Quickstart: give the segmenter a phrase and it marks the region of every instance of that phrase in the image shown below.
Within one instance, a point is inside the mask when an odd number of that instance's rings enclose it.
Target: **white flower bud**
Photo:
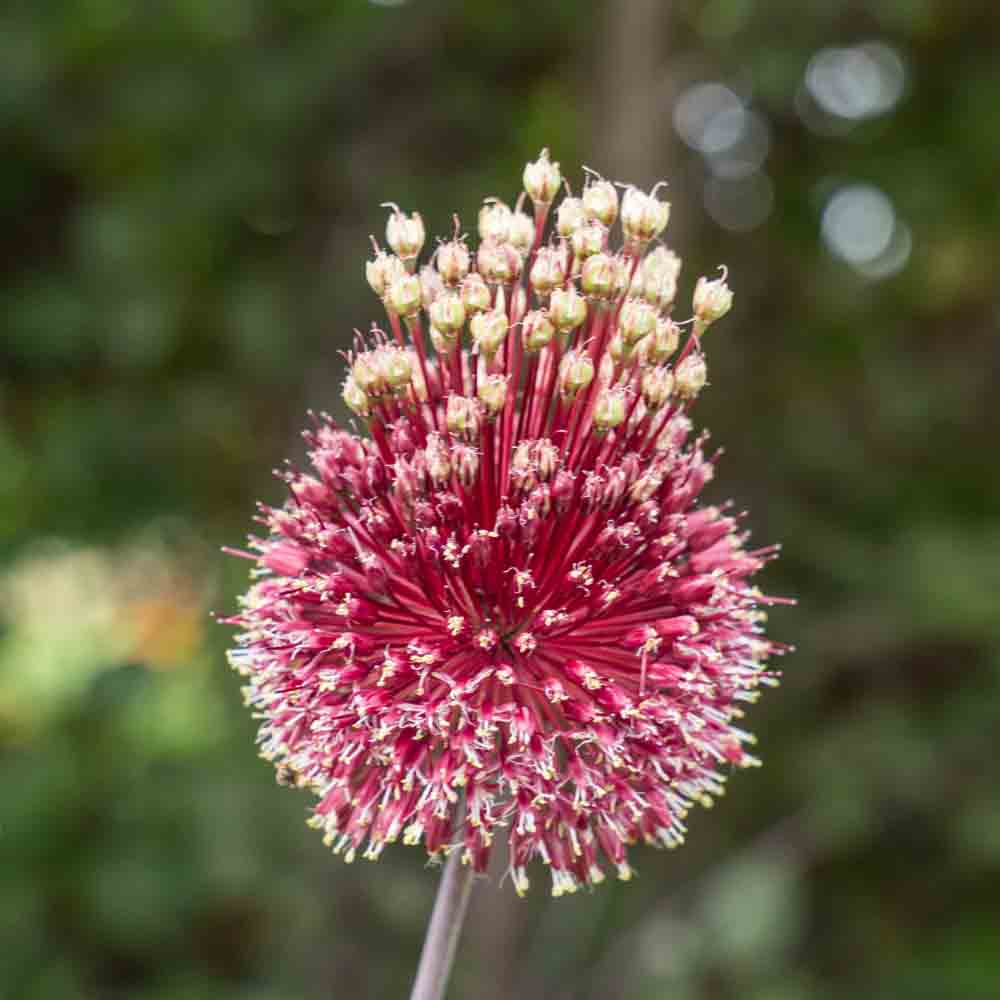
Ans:
[[[471,441],[478,440],[480,428],[480,406],[477,400],[463,396],[453,395],[448,398],[446,414],[446,421],[449,432],[455,435]]]
[[[507,378],[501,375],[496,374],[488,376],[485,380],[480,381],[477,392],[478,399],[483,405],[488,419],[494,419],[504,408],[507,396]]]
[[[644,364],[660,365],[675,352],[679,343],[680,330],[677,324],[668,317],[660,317],[657,321],[653,334],[642,341],[639,346],[640,357]]]
[[[399,391],[407,387],[412,382],[412,366],[409,355],[400,348],[393,346],[388,346],[378,350],[376,353],[380,370],[385,381],[392,390]]]
[[[710,280],[703,276],[699,278],[696,284],[693,297],[693,308],[696,317],[705,327],[725,315],[732,308],[733,294],[726,282],[726,271],[722,269],[722,278]]]
[[[529,252],[534,242],[536,230],[534,220],[524,212],[518,211],[512,214],[510,223],[509,242],[523,257]]]
[[[378,364],[378,360],[374,352],[364,352],[356,357],[351,368],[351,377],[356,385],[369,396],[378,396],[384,387],[384,380]]]
[[[453,286],[461,282],[469,272],[470,262],[470,253],[464,243],[456,239],[440,245],[435,258],[437,270],[445,284]]]
[[[607,245],[607,229],[600,222],[592,221],[582,225],[575,230],[571,237],[571,244],[575,257],[583,259],[595,254],[601,253]]]
[[[424,451],[428,475],[435,483],[440,484],[444,482],[450,477],[451,469],[448,451],[439,434],[432,432],[428,437],[427,445]]]
[[[480,210],[478,220],[478,231],[481,240],[503,243],[509,239],[512,212],[506,204],[496,199],[487,199]]]
[[[599,391],[594,408],[592,420],[595,430],[599,433],[604,433],[619,426],[624,422],[626,407],[624,390],[617,388],[604,388]]]
[[[533,352],[541,350],[550,343],[555,333],[555,329],[545,310],[533,310],[525,315],[522,321],[522,342],[526,351]]]
[[[529,279],[533,289],[540,296],[546,296],[555,288],[562,285],[565,279],[565,255],[561,249],[545,246],[538,249],[531,269]]]
[[[379,251],[374,259],[366,262],[366,279],[374,292],[381,300],[385,297],[389,287],[396,278],[406,274],[406,268],[398,257]]]
[[[508,333],[508,323],[505,313],[500,310],[491,310],[477,313],[470,322],[470,330],[477,349],[490,361],[503,343]]]
[[[535,205],[539,207],[546,207],[550,205],[558,191],[561,180],[559,164],[550,161],[548,149],[543,149],[537,160],[526,164],[523,174],[524,189]]]
[[[582,200],[585,212],[589,219],[596,220],[606,227],[612,226],[617,218],[618,210],[618,194],[615,186],[611,183],[602,179],[589,184],[584,190]]]
[[[511,243],[486,240],[479,246],[476,259],[478,271],[489,284],[507,284],[517,279],[520,275],[522,267],[521,255]]]
[[[670,203],[657,200],[654,190],[647,194],[634,187],[629,187],[622,200],[621,213],[622,228],[628,242],[637,246],[643,246],[662,232],[665,228],[669,219]]]
[[[707,380],[707,367],[703,356],[699,354],[691,354],[677,365],[674,374],[674,385],[676,394],[680,399],[688,401],[694,399],[705,385]]]
[[[570,350],[565,354],[560,363],[559,370],[559,388],[562,395],[567,398],[572,398],[581,390],[587,388],[594,379],[594,364],[589,355],[575,350]]]
[[[568,238],[581,226],[586,223],[586,216],[581,198],[567,197],[560,203],[557,213],[556,229],[560,236]]]
[[[587,312],[586,301],[573,286],[567,288],[558,288],[552,292],[549,308],[549,316],[560,333],[565,333],[581,325],[586,318]]]
[[[432,324],[448,339],[453,339],[464,327],[466,315],[465,307],[461,295],[456,292],[446,292],[438,297],[430,306],[429,313]]]
[[[383,207],[390,207],[394,209],[387,222],[386,238],[389,245],[402,261],[407,262],[415,259],[419,254],[425,242],[425,230],[420,214],[415,212],[409,218],[394,205],[389,204]]]
[[[673,389],[674,378],[671,372],[662,367],[656,367],[645,372],[642,381],[642,400],[651,411],[659,410],[668,400]]]
[[[420,311],[423,291],[419,277],[415,275],[405,274],[396,278],[388,288],[386,301],[387,308],[398,315],[408,318],[415,316]]]
[[[605,253],[598,253],[586,258],[583,263],[581,271],[581,285],[585,294],[597,299],[607,299],[611,297],[615,288],[618,271],[613,258]]]
[[[492,303],[491,293],[482,276],[475,272],[470,274],[462,281],[461,292],[463,302],[467,316],[489,309]]]
[[[633,347],[641,340],[655,330],[658,318],[655,308],[641,299],[629,298],[623,304],[619,313],[618,328],[625,342],[629,347]]]
[[[342,397],[346,406],[358,416],[368,416],[370,412],[370,402],[366,393],[355,381],[350,375],[345,382],[342,392]]]

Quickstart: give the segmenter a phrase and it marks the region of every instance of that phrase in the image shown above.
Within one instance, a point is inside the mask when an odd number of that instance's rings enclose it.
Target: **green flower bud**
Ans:
[[[533,352],[541,350],[550,343],[555,333],[555,329],[545,310],[533,310],[525,315],[522,321],[522,342],[526,351]]]
[[[470,322],[470,330],[477,348],[488,360],[492,359],[503,343],[508,333],[508,323],[505,313],[499,309],[477,313]]]
[[[612,296],[616,283],[618,272],[613,258],[605,253],[597,253],[584,259],[581,271],[581,285],[585,294],[597,299],[607,299]]]
[[[587,317],[587,306],[585,300],[573,286],[567,288],[558,288],[552,292],[549,308],[549,315],[554,325],[560,333],[565,333],[581,325]]]
[[[624,390],[617,388],[604,388],[599,391],[594,408],[592,420],[595,430],[599,433],[604,433],[621,425],[625,419],[626,407]]]
[[[495,373],[479,383],[477,394],[479,401],[483,404],[487,419],[493,420],[504,408],[507,396],[507,378]]]
[[[657,411],[667,402],[673,389],[674,378],[671,372],[663,367],[656,367],[644,372],[641,387],[643,401],[650,411]]]
[[[540,247],[536,255],[530,271],[529,279],[533,289],[540,296],[547,296],[553,289],[562,285],[565,279],[565,254],[561,249],[550,247]]]
[[[571,399],[581,390],[587,388],[594,379],[594,363],[588,354],[574,350],[570,350],[565,354],[560,363],[559,372],[559,389],[564,398]]]
[[[694,399],[705,385],[707,380],[707,367],[703,356],[699,354],[691,354],[678,365],[674,372],[674,386],[676,394],[680,399],[688,401]]]
[[[465,307],[461,295],[456,292],[446,292],[438,297],[430,306],[429,313],[432,324],[448,339],[453,339],[464,327],[466,315]]]
[[[349,376],[345,382],[342,392],[342,397],[346,406],[358,416],[368,416],[370,412],[370,402],[366,393],[355,381],[353,376]]]
[[[439,246],[435,257],[437,270],[445,284],[454,286],[461,282],[469,272],[470,262],[470,253],[464,243],[459,240],[453,240]]]
[[[705,327],[723,316],[729,311],[732,305],[733,295],[726,282],[726,273],[723,267],[721,278],[710,280],[703,276],[699,278],[696,284],[693,297],[693,308],[696,317]]]
[[[396,278],[389,287],[386,299],[386,306],[393,312],[405,318],[414,317],[421,310],[423,290],[418,276],[405,274]]]
[[[618,214],[618,194],[615,186],[611,183],[602,179],[591,183],[584,189],[582,200],[585,213],[589,219],[596,220],[606,227],[613,226]]]

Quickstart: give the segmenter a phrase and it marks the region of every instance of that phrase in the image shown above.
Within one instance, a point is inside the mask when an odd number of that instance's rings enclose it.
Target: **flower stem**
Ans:
[[[462,865],[460,849],[453,849],[445,866],[425,939],[418,969],[410,1000],[440,1000],[444,997],[456,949],[470,897],[474,874],[472,865]]]

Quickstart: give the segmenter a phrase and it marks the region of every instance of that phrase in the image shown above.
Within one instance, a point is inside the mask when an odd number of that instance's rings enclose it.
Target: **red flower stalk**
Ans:
[[[485,870],[498,828],[506,831],[511,876],[518,893],[528,887],[527,866],[537,857],[551,867],[554,895],[602,881],[606,863],[629,879],[628,845],[638,840],[674,848],[684,840],[687,811],[721,794],[729,770],[759,763],[745,748],[754,739],[736,724],[762,685],[777,683],[764,662],[781,648],[762,634],[764,597],[749,582],[777,548],[748,550],[739,517],[698,500],[715,467],[686,413],[707,379],[700,338],[732,303],[725,278],[697,283],[691,332],[678,353],[682,326],[670,318],[681,261],[662,245],[646,253],[667,224],[668,204],[630,187],[621,200],[622,250],[607,248],[620,205],[615,186],[591,177],[580,198],[565,197],[545,243],[550,207],[562,179],[546,152],[524,171],[534,216],[489,199],[479,215],[480,246],[473,255],[457,232],[418,273],[423,223],[393,208],[387,234],[394,256],[378,250],[367,275],[386,306],[389,328],[357,337],[343,398],[369,432],[364,436],[323,415],[306,434],[312,473],[284,473],[291,495],[281,509],[261,508],[267,536],[250,541],[257,578],[232,621],[243,629],[231,662],[248,680],[245,699],[259,713],[262,755],[277,764],[279,781],[309,787],[320,797],[310,820],[339,854],[377,859],[388,842],[422,843],[433,857],[459,846],[476,872]]]

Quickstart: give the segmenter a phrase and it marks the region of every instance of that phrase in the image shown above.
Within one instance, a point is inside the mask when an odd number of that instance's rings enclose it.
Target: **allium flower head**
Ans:
[[[366,273],[385,308],[385,325],[355,338],[342,398],[355,417],[346,428],[324,414],[306,434],[311,471],[284,473],[290,496],[280,508],[262,507],[263,536],[250,541],[255,580],[232,621],[242,629],[230,661],[246,679],[245,698],[261,719],[260,752],[278,768],[279,781],[309,788],[319,797],[310,820],[339,854],[373,859],[398,838],[438,856],[456,847],[477,871],[483,871],[499,835],[505,838],[513,884],[522,893],[533,859],[549,865],[555,895],[603,880],[605,868],[630,878],[627,847],[638,841],[673,847],[684,841],[686,816],[694,803],[709,805],[734,767],[754,766],[741,709],[776,679],[765,663],[780,647],[763,635],[765,597],[749,582],[777,548],[750,550],[738,515],[699,500],[716,467],[687,413],[708,378],[700,339],[732,299],[724,279],[697,282],[692,329],[672,318],[680,258],[655,242],[668,222],[669,206],[657,193],[628,188],[619,203],[615,186],[590,175],[582,196],[550,212],[562,174],[545,152],[523,175],[535,216],[488,198],[479,216],[480,245],[470,252],[459,229],[420,267],[423,224],[392,206],[387,239],[397,256],[378,250]]]

